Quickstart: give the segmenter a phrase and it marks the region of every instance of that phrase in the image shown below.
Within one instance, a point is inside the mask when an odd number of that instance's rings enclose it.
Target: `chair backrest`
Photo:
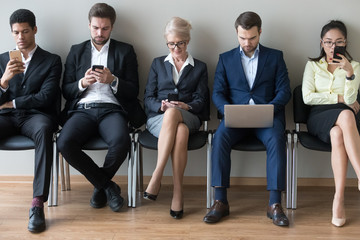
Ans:
[[[293,92],[293,110],[294,122],[297,123],[305,123],[306,125],[310,111],[311,107],[310,106],[305,104],[303,100],[302,93],[302,85],[300,85],[296,87]]]

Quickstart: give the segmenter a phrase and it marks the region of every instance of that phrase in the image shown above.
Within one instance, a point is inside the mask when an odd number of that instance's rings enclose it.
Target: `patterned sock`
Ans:
[[[218,200],[225,204],[228,204],[227,195],[227,188],[225,187],[216,187],[215,190],[215,200]]]
[[[42,196],[36,196],[38,197],[34,197],[32,201],[32,207],[38,207],[42,208],[44,207],[44,203],[43,198]]]
[[[269,206],[270,206],[275,203],[280,203],[281,205],[281,191],[276,190],[272,190],[270,191],[270,195]]]

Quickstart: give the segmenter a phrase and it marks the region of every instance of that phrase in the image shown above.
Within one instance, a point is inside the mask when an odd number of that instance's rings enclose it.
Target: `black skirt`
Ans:
[[[337,104],[323,105],[312,105],[310,113],[307,122],[307,127],[309,132],[323,141],[327,143],[331,143],[330,138],[330,131],[335,124],[341,111],[346,110],[344,109],[350,110],[354,113],[356,120],[358,132],[360,128],[359,119],[355,114],[352,108],[342,103]]]

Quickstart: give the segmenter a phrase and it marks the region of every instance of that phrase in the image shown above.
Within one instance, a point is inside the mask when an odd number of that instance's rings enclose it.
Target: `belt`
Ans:
[[[83,109],[100,108],[105,108],[116,109],[120,108],[120,106],[116,104],[110,103],[82,103],[78,105],[77,104],[77,109]]]

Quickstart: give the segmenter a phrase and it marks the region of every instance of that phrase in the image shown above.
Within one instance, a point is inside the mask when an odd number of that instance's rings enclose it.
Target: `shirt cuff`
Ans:
[[[114,79],[110,85],[114,94],[115,94],[117,93],[119,81],[118,77],[117,77],[113,75],[111,75],[115,78]]]
[[[0,86],[0,89],[4,92],[6,92],[9,88],[9,86],[5,89]]]
[[[12,100],[13,106],[13,108],[16,109],[16,106],[15,99]]]
[[[86,89],[87,88],[83,88],[81,82],[82,81],[81,78],[78,82],[78,87],[81,92],[85,91]]]

